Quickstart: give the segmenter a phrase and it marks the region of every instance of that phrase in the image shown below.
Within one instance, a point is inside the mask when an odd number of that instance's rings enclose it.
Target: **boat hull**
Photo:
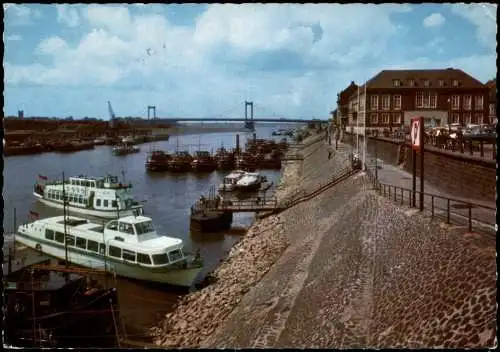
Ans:
[[[118,217],[130,216],[137,215],[133,212],[136,212],[142,208],[142,206],[137,206],[130,209],[124,210],[120,210],[118,215],[118,211],[106,211],[83,208],[79,208],[70,205],[66,208],[69,213],[76,213],[95,217],[100,218],[110,219],[114,219]],[[34,192],[34,196],[42,203],[48,206],[62,210],[64,208],[63,204],[51,201],[44,198],[38,193]]]
[[[116,275],[143,281],[148,281],[172,285],[182,287],[191,287],[199,274],[204,267],[201,266],[181,268],[165,267],[157,269],[148,268],[133,264],[130,264],[125,261],[117,261],[98,255],[93,256],[80,254],[68,246],[68,261],[73,264],[89,268],[105,270],[116,274]],[[26,246],[58,259],[65,260],[65,250],[64,246],[58,247],[47,244],[41,239],[38,239],[28,235],[18,232],[16,235],[16,241]]]
[[[240,192],[254,192],[260,189],[261,184],[259,183],[253,183],[255,184],[243,185],[236,185],[234,189]]]

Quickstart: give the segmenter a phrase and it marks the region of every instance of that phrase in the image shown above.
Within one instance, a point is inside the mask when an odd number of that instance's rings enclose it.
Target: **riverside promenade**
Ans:
[[[308,348],[411,348],[439,347],[444,348],[477,348],[494,346],[496,333],[496,243],[477,234],[466,233],[462,227],[445,225],[434,219],[380,196],[364,173],[359,173],[322,193],[283,212],[255,222],[246,235],[231,251],[228,257],[215,272],[215,283],[182,299],[178,307],[151,331],[157,345],[165,347],[240,348],[276,348],[285,347]],[[301,191],[307,193],[330,178],[332,174],[348,165],[351,147],[340,143],[329,159],[327,152],[333,148],[320,140],[300,151],[305,160],[287,163],[277,194],[279,200],[286,200]]]

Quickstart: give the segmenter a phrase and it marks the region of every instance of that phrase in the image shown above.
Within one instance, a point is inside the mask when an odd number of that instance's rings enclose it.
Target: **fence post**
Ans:
[[[401,205],[405,204],[404,203],[404,191],[402,187],[401,189]]]
[[[434,197],[432,194],[431,199],[431,212],[433,218],[434,216]]]
[[[395,186],[394,191],[394,201],[397,201],[397,191]]]
[[[472,206],[469,202],[468,206],[469,204],[468,211],[468,221],[469,219],[468,227],[468,231],[471,232],[472,232]]]
[[[450,199],[447,199],[447,224],[450,224]]]
[[[480,144],[480,154],[481,158],[484,157],[484,149],[483,142],[481,139]]]
[[[389,200],[391,196],[391,190],[392,186],[390,184],[388,187],[388,196]]]

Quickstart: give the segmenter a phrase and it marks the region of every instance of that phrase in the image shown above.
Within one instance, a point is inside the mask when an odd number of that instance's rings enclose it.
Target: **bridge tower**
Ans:
[[[245,101],[245,128],[249,129],[253,131],[255,130],[254,121],[254,111],[253,102],[249,102]],[[250,107],[250,119],[248,116],[248,107]]]
[[[148,121],[150,118],[150,112],[152,109],[153,113],[153,118],[155,121],[157,117],[156,116],[156,107],[154,106],[149,106],[148,104],[148,111],[147,116],[148,114]]]

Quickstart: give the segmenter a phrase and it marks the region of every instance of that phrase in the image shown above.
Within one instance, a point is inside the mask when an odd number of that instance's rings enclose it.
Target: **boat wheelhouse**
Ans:
[[[223,192],[229,192],[235,190],[236,183],[246,174],[246,172],[242,170],[236,170],[224,177],[224,178],[218,189]]]
[[[64,260],[67,252],[69,262],[81,266],[113,272],[118,275],[135,279],[169,284],[177,286],[190,287],[203,268],[203,264],[200,259],[184,253],[183,243],[181,239],[158,234],[154,228],[151,218],[142,216],[130,216],[110,221],[105,226],[80,218],[60,216],[38,220],[29,224],[20,226],[16,235],[16,240],[27,247],[33,248],[46,254]]]
[[[41,179],[35,184],[33,195],[40,201],[45,204],[62,210],[64,206],[63,198],[65,193],[69,211],[96,217],[110,219],[130,215],[143,215],[143,205],[139,202],[135,200],[131,191],[131,184],[124,184],[119,182],[116,176],[109,175],[105,177],[87,177],[83,176],[75,177],[71,177],[63,184],[62,180],[56,180],[52,181]]]
[[[246,172],[236,183],[234,187],[235,187],[236,190],[243,191],[256,191],[260,188],[263,181],[264,181],[264,177],[260,175],[261,174],[255,172],[251,173],[252,172]]]

